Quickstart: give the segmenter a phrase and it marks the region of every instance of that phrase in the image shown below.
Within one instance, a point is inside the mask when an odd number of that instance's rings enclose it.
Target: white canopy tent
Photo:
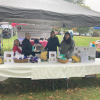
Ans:
[[[9,0],[9,3],[8,0],[0,0],[0,20],[3,21],[11,22],[24,23],[36,24],[45,25],[49,25],[55,27],[53,26],[64,27],[85,27],[100,26],[100,13],[93,11],[83,7],[79,6],[75,4],[73,4],[63,0],[23,0]]]
[[[77,5],[75,4],[70,3],[63,0],[0,0],[0,21],[2,22],[6,21],[7,22],[24,23],[36,24],[43,25],[49,25],[55,27],[55,26],[60,27],[89,27],[100,26],[100,13],[93,11]],[[68,75],[66,75],[62,77],[66,77]],[[100,68],[97,68],[97,72],[98,70]],[[4,74],[2,75],[1,73],[1,76],[4,76]],[[66,69],[63,69],[64,73],[65,72],[64,70]],[[64,68],[66,67],[62,67],[60,68]],[[99,64],[96,65],[99,66]],[[83,68],[87,69],[84,67],[83,67]],[[28,71],[31,72],[31,70]],[[30,72],[29,75],[31,75]],[[86,72],[85,75],[87,74]],[[93,71],[95,71],[94,69]],[[62,75],[64,75],[63,73]],[[54,74],[53,76],[55,76]],[[30,76],[29,78],[31,78]],[[54,68],[54,65],[53,66]],[[3,67],[4,69],[4,66]],[[16,70],[16,67],[15,68]]]

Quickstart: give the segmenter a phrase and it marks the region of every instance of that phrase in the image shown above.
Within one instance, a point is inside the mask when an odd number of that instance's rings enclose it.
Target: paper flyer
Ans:
[[[81,52],[81,62],[88,62],[88,56],[89,52],[88,54],[89,51],[86,51],[84,50],[82,51]]]
[[[9,64],[13,63],[13,51],[4,51],[4,64]]]
[[[96,50],[96,48],[94,47],[85,47],[75,46],[74,49],[74,55],[80,58],[81,58],[81,62],[95,62]]]
[[[57,62],[56,55],[56,51],[49,51],[49,62]]]
[[[94,47],[90,47],[89,50],[88,61],[91,62],[95,62],[96,52],[96,48]]]

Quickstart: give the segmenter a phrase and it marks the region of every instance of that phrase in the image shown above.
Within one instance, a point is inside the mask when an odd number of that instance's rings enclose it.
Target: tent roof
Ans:
[[[0,0],[0,19],[3,21],[13,22],[22,23],[42,24],[46,25],[50,25],[60,27],[73,27],[94,26],[100,26],[100,13],[93,11],[77,5],[75,4],[73,4],[63,0],[9,0],[9,3],[8,0]]]

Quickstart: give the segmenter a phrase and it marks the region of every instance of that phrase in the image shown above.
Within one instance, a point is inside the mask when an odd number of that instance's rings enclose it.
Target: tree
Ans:
[[[77,30],[79,33],[88,33],[89,29],[91,28],[88,27],[78,27]]]
[[[90,7],[85,5],[86,4],[79,4],[79,5],[88,9],[90,9]]]
[[[75,4],[84,4],[84,0],[64,0]]]
[[[93,33],[93,37],[99,37],[99,33],[95,32]]]
[[[94,37],[100,37],[100,29],[94,29],[93,36]]]
[[[73,31],[76,32],[77,32],[77,27],[72,28]]]
[[[77,4],[83,7],[90,9],[90,7],[85,5],[84,0],[64,0],[75,4]]]

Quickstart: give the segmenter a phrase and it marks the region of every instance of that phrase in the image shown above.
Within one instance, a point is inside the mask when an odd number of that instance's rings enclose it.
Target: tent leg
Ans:
[[[68,88],[68,80],[66,78],[66,91]]]
[[[47,84],[47,79],[46,81],[46,86]]]
[[[29,78],[30,84],[31,88],[32,86],[32,82],[31,78]]]
[[[53,88],[53,92],[54,90],[54,80],[52,80]]]
[[[66,81],[66,91],[68,88],[68,79],[66,78],[63,79]]]

